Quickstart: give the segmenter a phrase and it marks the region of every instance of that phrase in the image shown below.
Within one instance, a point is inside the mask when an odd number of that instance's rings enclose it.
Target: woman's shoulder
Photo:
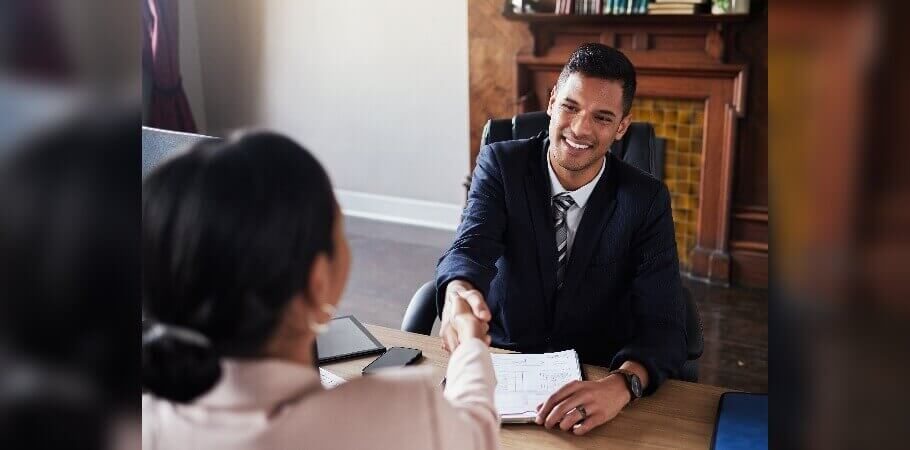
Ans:
[[[171,403],[166,401],[162,400],[155,396],[147,393],[143,393],[141,399],[142,403],[141,404],[143,417],[157,414],[161,409],[163,407],[167,407]]]
[[[326,389],[301,404],[307,411],[307,416],[311,411],[335,412],[364,421],[390,424],[399,418],[419,416],[424,417],[433,416],[432,412],[440,408],[440,403],[445,401],[440,383],[443,374],[428,367],[415,367],[381,371],[377,374],[353,379],[330,389]]]
[[[438,385],[441,378],[428,368],[404,368],[350,380],[330,389],[324,390],[289,407],[277,428],[276,433],[285,437],[305,435],[314,448],[428,448],[432,442],[439,402],[444,400]]]

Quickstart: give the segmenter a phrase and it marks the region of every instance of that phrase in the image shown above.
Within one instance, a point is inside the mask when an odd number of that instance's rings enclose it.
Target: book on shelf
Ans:
[[[556,0],[554,10],[554,14],[561,15],[628,15],[647,14],[649,10],[649,0]]]
[[[555,11],[556,14],[589,15],[601,14],[606,0],[557,0]]]
[[[582,0],[583,2],[582,8],[580,14],[585,15],[599,14],[601,10],[602,6],[602,0]]]
[[[704,13],[708,12],[708,5],[704,2],[700,3],[678,2],[670,2],[652,3],[648,5],[648,14],[679,14],[686,15]]]
[[[575,0],[557,0],[555,11],[556,14],[562,14],[564,15],[573,14]]]
[[[709,2],[706,0],[651,0],[655,3],[660,4],[693,4],[697,5],[702,4],[706,4]]]
[[[627,15],[646,14],[647,10],[648,0],[603,0],[599,8],[600,14],[609,15]]]
[[[650,9],[647,14],[656,15],[694,15],[702,12],[695,9]]]
[[[624,15],[626,12],[628,0],[615,0],[614,2],[612,14],[617,15]]]

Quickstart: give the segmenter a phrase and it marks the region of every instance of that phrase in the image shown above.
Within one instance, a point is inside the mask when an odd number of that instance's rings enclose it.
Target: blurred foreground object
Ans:
[[[0,449],[56,449],[139,448],[138,330],[139,312],[138,256],[140,117],[140,2],[33,0],[0,1]],[[111,105],[125,98],[128,106]]]
[[[906,153],[908,116],[907,51],[900,44],[906,42],[901,21],[906,20],[906,2],[773,2],[769,27],[769,101],[770,111],[769,172],[773,174],[769,197],[775,220],[771,223],[772,261],[771,267],[770,344],[773,363],[769,365],[773,395],[771,419],[771,448],[907,448],[910,432],[906,426],[910,393],[905,385],[910,366],[906,356],[910,336],[910,208],[910,159]]]
[[[140,194],[139,163],[139,106],[125,110],[87,109],[77,117],[33,135],[0,159],[0,448],[106,448],[114,446],[111,435],[138,421],[138,321],[139,315],[138,202]],[[131,438],[138,444],[138,433]]]

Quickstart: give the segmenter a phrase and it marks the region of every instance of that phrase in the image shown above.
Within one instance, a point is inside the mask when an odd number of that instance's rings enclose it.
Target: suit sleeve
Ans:
[[[635,339],[619,351],[611,363],[611,368],[616,369],[628,360],[639,362],[648,370],[649,384],[644,394],[651,395],[665,379],[676,377],[686,357],[685,304],[681,294],[681,284],[669,192],[662,183],[660,188],[654,197],[645,220],[633,239],[632,251],[635,262],[635,272],[632,287],[632,308],[635,324]]]
[[[446,285],[452,280],[461,279],[469,282],[487,297],[490,285],[497,272],[495,263],[503,253],[506,222],[505,192],[499,163],[491,146],[484,146],[478,156],[466,205],[452,245],[441,258],[437,266],[436,275],[437,293],[436,297],[437,313],[441,316]]]

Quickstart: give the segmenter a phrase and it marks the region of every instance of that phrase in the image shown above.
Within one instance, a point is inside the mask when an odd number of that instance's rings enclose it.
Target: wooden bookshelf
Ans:
[[[600,14],[585,15],[541,13],[526,14],[522,13],[514,13],[510,9],[503,12],[503,17],[511,21],[525,22],[531,24],[570,25],[600,25],[623,24],[656,25],[675,25],[733,24],[746,22],[749,18],[749,14],[701,14],[679,15],[655,14]]]

